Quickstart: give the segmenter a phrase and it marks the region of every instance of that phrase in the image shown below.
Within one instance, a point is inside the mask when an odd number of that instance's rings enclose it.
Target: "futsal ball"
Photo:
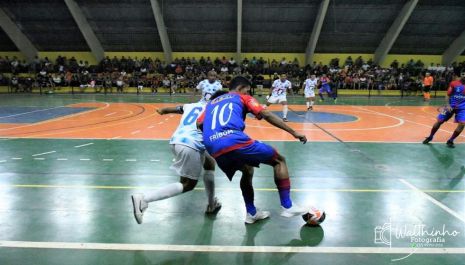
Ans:
[[[317,208],[311,207],[311,209],[306,213],[302,215],[303,220],[305,221],[307,225],[311,226],[315,226],[319,225],[324,221],[326,216],[324,211],[316,209]]]

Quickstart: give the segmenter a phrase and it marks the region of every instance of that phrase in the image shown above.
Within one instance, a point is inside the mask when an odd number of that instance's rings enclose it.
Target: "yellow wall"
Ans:
[[[22,60],[24,60],[27,58],[20,52],[0,52],[0,56],[3,57],[8,56],[11,60],[15,55],[18,59]]]
[[[121,58],[122,56],[134,58],[136,57],[139,59],[141,59],[145,57],[155,59],[153,58],[158,58],[162,61],[164,57],[163,52],[105,52],[105,56],[112,58],[115,56],[118,58]]]
[[[440,55],[399,55],[389,54],[381,65],[383,67],[388,67],[393,61],[397,59],[397,60],[400,64],[404,64],[411,60],[412,59],[415,61],[420,60],[426,65],[424,66],[428,66],[432,63],[437,64],[441,64],[442,56]]]
[[[400,64],[407,63],[411,58],[415,61],[419,60],[423,61],[425,65],[441,63],[442,55],[403,55],[389,54],[381,65],[384,67],[388,67],[396,58]],[[255,56],[257,59],[262,57],[266,60],[272,61],[274,59],[280,61],[285,57],[287,61],[297,59],[302,66],[306,58],[304,53],[242,53],[241,57],[250,59]],[[59,52],[39,52],[39,57],[43,58],[46,57],[53,61],[60,55],[69,58],[73,56],[79,60],[87,61],[91,64],[96,64],[97,62],[91,52],[73,51]],[[366,61],[373,58],[373,54],[346,54],[326,53],[328,54],[316,53],[313,60],[318,63],[329,64],[330,60],[334,58],[339,58],[342,64],[349,55],[355,60],[359,55]],[[208,56],[213,60],[217,57],[221,58],[224,56],[227,58],[235,57],[235,53],[219,52],[173,52],[173,59],[185,57],[194,57],[198,60],[201,56],[208,57]],[[163,52],[105,52],[105,56],[122,58],[122,56],[134,58],[136,57],[141,58],[145,57],[156,58],[164,60]],[[0,52],[1,57],[9,56],[11,59],[14,55],[21,60],[26,59],[22,53],[18,52]],[[465,56],[459,56],[456,61],[461,62],[465,61]]]
[[[79,62],[79,60],[88,61],[90,65],[98,63],[94,57],[91,52],[73,51],[61,51],[59,52],[39,52],[39,57],[42,58],[48,57],[50,61],[54,62],[58,56],[63,56],[68,58],[69,59],[74,56]]]

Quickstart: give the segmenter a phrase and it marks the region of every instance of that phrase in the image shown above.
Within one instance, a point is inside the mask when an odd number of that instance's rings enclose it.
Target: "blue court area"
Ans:
[[[0,123],[34,123],[56,118],[78,113],[85,111],[91,110],[93,108],[85,108],[63,107],[55,107],[51,108],[37,107],[13,107],[9,106],[7,107],[0,107]]]
[[[355,121],[358,119],[356,116],[343,114],[325,112],[301,111],[289,111],[287,117],[289,121],[299,123],[333,123],[348,122]],[[282,116],[282,112],[280,111],[273,112],[280,117]]]

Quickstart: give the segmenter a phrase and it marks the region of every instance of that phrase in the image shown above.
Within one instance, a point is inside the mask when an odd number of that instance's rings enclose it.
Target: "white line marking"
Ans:
[[[165,121],[168,121],[169,119],[170,118],[165,118]]]
[[[464,255],[465,248],[412,248],[366,247],[296,247],[274,246],[239,246],[217,245],[180,245],[148,244],[133,244],[111,243],[95,243],[73,242],[43,242],[21,241],[0,241],[0,247],[19,248],[63,249],[106,250],[135,251],[154,251],[177,252],[208,252],[231,253],[322,253],[345,254],[408,254],[415,250],[417,254],[459,254]]]
[[[151,125],[153,126],[150,126],[147,128],[151,129],[155,127],[156,126]]]
[[[86,146],[92,145],[95,143],[89,143],[85,144],[75,146],[73,147],[78,148]]]
[[[135,162],[138,160],[134,159],[127,159],[124,161],[131,162]]]
[[[154,159],[149,161],[153,162],[159,162],[161,160]]]
[[[174,117],[174,115],[169,115],[169,119],[170,118]]]
[[[0,117],[0,119],[11,117],[19,116],[32,113],[45,111],[59,108],[66,108],[63,106],[59,106],[61,107],[56,107],[44,109],[36,110],[22,113],[16,114],[5,116]]]
[[[132,135],[137,134],[141,132],[140,130],[136,130],[136,131],[131,132]]]
[[[89,161],[92,159],[84,158],[82,158],[78,160],[82,161]]]
[[[165,122],[160,122],[157,124],[163,124]]]
[[[65,158],[57,158],[58,161],[66,161],[69,159]]]
[[[107,140],[113,139],[117,139],[122,137],[120,136],[117,136],[113,137]]]
[[[113,159],[102,159],[102,161],[113,161]]]
[[[440,202],[435,199],[431,196],[425,193],[420,190],[415,186],[409,182],[404,179],[399,179],[403,184],[407,186],[411,189],[415,191],[420,195],[426,199],[430,201],[442,209],[458,219],[464,223],[465,223],[465,218],[456,212]]]
[[[45,160],[45,158],[34,158],[34,160]]]
[[[33,157],[38,156],[44,155],[47,154],[55,153],[57,151],[48,151],[50,152],[41,153],[32,155]]]
[[[6,160],[0,160],[0,163],[2,163],[6,162]]]
[[[110,116],[114,114],[116,114],[116,112],[114,112],[104,115],[104,117]]]
[[[14,157],[10,159],[14,160],[22,160],[22,158],[16,157]]]

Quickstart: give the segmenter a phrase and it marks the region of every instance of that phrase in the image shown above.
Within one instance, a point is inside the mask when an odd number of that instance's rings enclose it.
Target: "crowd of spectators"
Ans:
[[[366,61],[359,57],[354,60],[349,56],[343,63],[336,58],[326,65],[314,61],[313,66],[308,65],[301,67],[297,58],[290,60],[283,58],[279,60],[267,60],[261,57],[244,58],[240,63],[233,58],[219,57],[213,59],[209,57],[191,58],[176,58],[173,62],[168,64],[156,58],[106,57],[97,65],[90,64],[86,61],[58,56],[53,62],[47,58],[36,58],[30,63],[16,58],[0,57],[0,85],[8,85],[15,91],[30,91],[35,87],[58,89],[62,87],[75,87],[85,91],[89,88],[93,89],[97,92],[105,90],[124,92],[126,87],[137,87],[139,91],[147,89],[155,94],[161,86],[172,92],[184,92],[195,87],[197,83],[206,78],[206,73],[213,69],[218,73],[218,77],[226,87],[234,75],[243,75],[251,79],[255,86],[269,87],[274,79],[280,74],[285,72],[297,91],[309,73],[319,76],[324,73],[328,75],[332,81],[332,85],[337,89],[368,89],[385,90],[392,89],[415,90],[420,88],[422,78],[426,72],[430,72],[435,80],[433,89],[444,90],[451,79],[454,72],[460,73],[465,70],[465,62],[458,63],[448,66],[435,65],[425,66],[423,62],[410,60],[406,65],[393,60],[389,68],[382,68],[376,65],[370,60]]]

